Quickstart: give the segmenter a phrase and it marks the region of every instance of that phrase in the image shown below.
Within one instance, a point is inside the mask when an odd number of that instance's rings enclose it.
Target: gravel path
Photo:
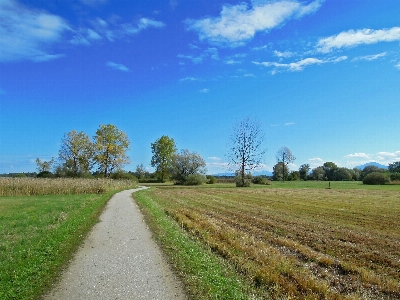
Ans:
[[[156,243],[152,240],[151,233],[147,227],[141,214],[136,204],[131,197],[132,193],[143,188],[141,188],[121,192],[113,196],[108,203],[106,208],[100,218],[101,222],[95,225],[93,229],[62,276],[61,280],[55,287],[44,299],[186,299],[182,287],[163,258],[162,254]]]

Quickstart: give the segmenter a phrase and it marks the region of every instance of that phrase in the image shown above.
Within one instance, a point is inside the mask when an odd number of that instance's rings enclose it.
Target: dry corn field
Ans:
[[[153,189],[152,195],[183,228],[232,265],[239,274],[249,280],[261,298],[284,299],[400,299],[400,191],[383,191],[312,189],[276,189],[270,188],[248,189],[220,188],[160,188]]]
[[[0,178],[0,196],[19,196],[42,195],[59,195],[82,194],[100,194],[112,191],[127,189],[135,187],[137,183],[133,181],[125,180],[99,179],[81,179],[63,178],[55,179],[33,178]]]

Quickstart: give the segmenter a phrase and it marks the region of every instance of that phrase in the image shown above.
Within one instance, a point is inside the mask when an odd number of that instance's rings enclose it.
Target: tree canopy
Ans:
[[[285,179],[287,176],[286,172],[288,172],[288,164],[293,162],[296,159],[289,148],[285,147],[281,147],[278,151],[276,155],[276,158],[278,163],[282,163],[281,168],[282,175],[281,178],[284,183]]]
[[[151,161],[151,166],[156,168],[157,178],[162,182],[164,182],[168,175],[172,165],[172,161],[173,155],[176,151],[176,147],[174,139],[168,137],[163,135],[162,137],[158,139],[153,143],[151,145],[153,155]]]
[[[95,162],[97,163],[99,172],[101,172],[105,177],[109,177],[110,173],[121,168],[129,162],[129,158],[126,154],[130,143],[125,133],[117,128],[116,126],[111,124],[105,125],[102,124],[96,132],[94,139],[95,157]]]

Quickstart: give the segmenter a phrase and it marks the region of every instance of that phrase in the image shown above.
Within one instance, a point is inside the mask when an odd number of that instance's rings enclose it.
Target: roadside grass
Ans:
[[[345,182],[330,189],[311,183],[312,187],[306,187],[286,184],[277,187],[271,186],[242,189],[216,186],[188,187],[155,187],[135,195],[151,222],[165,249],[190,290],[200,290],[210,299],[232,299],[222,291],[216,296],[219,284],[212,289],[207,285],[213,281],[202,277],[192,265],[204,264],[203,268],[208,269],[207,260],[199,262],[196,258],[206,254],[219,263],[234,272],[232,282],[241,282],[239,289],[247,298],[256,297],[272,299],[400,299],[400,218],[400,206],[399,187],[395,190],[360,188],[357,183]],[[171,233],[179,234],[179,238],[173,238],[166,233],[165,225],[160,220],[169,223]],[[195,244],[186,247],[179,245],[182,237]],[[189,257],[192,247],[196,247],[196,255]],[[202,294],[194,294],[194,299],[202,299]],[[186,260],[193,263],[185,264],[179,260]],[[186,232],[191,238],[184,235],[182,231]],[[194,277],[197,281],[192,283]]]
[[[154,201],[153,194],[145,191],[136,192],[134,196],[146,218],[147,222],[155,234],[169,261],[182,280],[186,291],[192,299],[230,299],[234,300],[245,299],[258,299],[255,295],[251,296],[247,286],[241,277],[237,275],[234,269],[226,263],[217,255],[205,248],[202,242],[187,234],[183,228],[173,219],[165,213],[165,207]]]
[[[86,180],[72,180],[44,179],[31,181],[0,181],[0,190],[5,191],[10,189],[3,187],[11,182],[19,188],[13,190],[21,194],[24,190],[27,196],[6,196],[0,197],[0,299],[37,299],[51,288],[52,284],[57,281],[62,269],[68,262],[94,224],[98,221],[98,217],[110,198],[115,192],[136,186],[136,182],[126,182],[111,181],[101,186],[105,187],[100,193],[92,194],[73,194],[86,189],[84,188],[93,183]],[[32,196],[32,190],[45,192],[45,187],[50,185],[49,195]],[[64,187],[59,186],[62,181]],[[55,194],[57,190],[61,195]],[[79,188],[79,183],[84,186]],[[33,182],[37,186],[32,186]]]

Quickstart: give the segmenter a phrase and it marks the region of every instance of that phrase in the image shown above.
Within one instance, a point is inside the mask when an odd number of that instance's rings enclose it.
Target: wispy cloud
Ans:
[[[384,53],[381,53],[373,55],[360,56],[353,59],[352,61],[361,61],[359,60],[371,61],[381,58],[381,57],[385,57],[387,54],[387,52],[382,52]]]
[[[289,122],[284,124],[286,126],[296,125],[295,124],[294,122]]]
[[[218,49],[213,47],[212,48],[208,48],[201,53],[199,54],[194,55],[190,55],[178,54],[177,57],[180,58],[191,60],[193,64],[198,64],[202,63],[205,59],[219,60],[219,56]]]
[[[276,50],[274,50],[274,55],[281,58],[289,58],[295,55],[295,53],[288,51],[281,52]]]
[[[110,61],[106,63],[106,66],[113,68],[113,69],[125,72],[129,72],[130,70],[125,65],[116,63]]]
[[[50,54],[46,48],[61,41],[64,33],[71,30],[65,20],[58,16],[37,10],[29,9],[13,0],[1,0],[0,5],[0,61],[18,61],[22,60],[41,61],[49,61],[63,56],[61,54]]]
[[[322,165],[324,163],[323,159],[322,159],[318,157],[314,158],[312,158],[308,159],[308,163],[309,163],[311,168],[315,168]]]
[[[254,64],[266,67],[272,67],[276,69],[270,73],[274,74],[280,70],[289,71],[301,71],[306,67],[312,65],[318,65],[328,63],[336,63],[347,59],[347,56],[342,56],[340,57],[323,59],[313,58],[306,58],[296,62],[287,63],[273,62],[255,62],[253,61]]]
[[[187,29],[198,32],[200,40],[205,40],[212,44],[221,46],[236,47],[243,45],[254,37],[257,32],[267,32],[283,24],[291,19],[297,19],[309,14],[316,12],[321,6],[323,1],[317,0],[306,5],[299,1],[295,0],[287,1],[275,1],[271,2],[261,1],[253,1],[250,8],[248,4],[244,3],[236,5],[227,5],[223,7],[219,17],[210,17],[198,20],[190,19],[186,20]]]
[[[394,28],[377,30],[371,29],[351,30],[339,33],[339,34],[324,38],[320,39],[317,44],[317,49],[319,52],[326,53],[330,52],[336,49],[347,48],[353,47],[365,44],[373,44],[381,42],[387,42],[400,41],[400,27],[392,27]]]
[[[198,79],[194,77],[184,77],[186,78],[182,78],[178,81],[183,82],[187,81],[191,82],[199,80]]]
[[[199,92],[204,93],[208,93],[211,91],[207,88],[205,88],[200,90],[199,91]]]
[[[153,20],[146,18],[141,18],[136,26],[132,26],[132,24],[123,24],[123,30],[128,34],[136,34],[143,30],[147,29],[148,28],[161,28],[165,26],[166,25],[162,22]]]

